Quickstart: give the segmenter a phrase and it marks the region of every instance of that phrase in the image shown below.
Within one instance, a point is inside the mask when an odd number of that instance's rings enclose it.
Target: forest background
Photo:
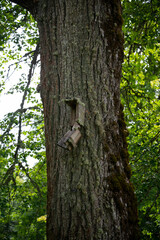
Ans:
[[[43,116],[42,105],[37,88],[39,81],[39,77],[38,73],[40,68],[38,34],[36,23],[28,11],[23,9],[7,0],[1,0],[0,9],[0,95],[7,91],[7,96],[13,95],[16,98],[21,99],[19,103],[19,108],[6,114],[0,122],[0,239],[46,239],[46,196],[47,188],[46,165]],[[139,216],[139,220],[141,232],[141,239],[160,239],[160,148],[159,144],[160,136],[160,64],[160,4],[159,0],[122,0],[124,25],[123,23],[123,30],[125,39],[124,48],[125,58],[124,56],[123,70],[121,84],[121,98],[124,108],[127,125],[129,133],[128,140],[128,144],[130,156],[130,162],[132,169],[132,181],[134,185],[138,202]],[[12,102],[7,101],[2,105],[8,105],[12,108]],[[35,162],[34,166],[30,165],[29,161]],[[6,89],[9,83],[12,87]]]

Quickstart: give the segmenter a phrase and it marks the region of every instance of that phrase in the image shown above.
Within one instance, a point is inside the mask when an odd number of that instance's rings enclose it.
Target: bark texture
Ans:
[[[123,108],[120,102],[120,89],[121,67],[123,59],[123,42],[121,9],[120,0],[39,0],[36,11],[40,34],[41,54],[41,92],[44,109],[47,161],[48,186],[47,221],[47,240],[54,240],[82,240],[96,239],[121,240],[138,239],[137,208],[133,187],[129,180],[131,173],[128,161],[128,155],[126,137],[127,132],[123,114]],[[57,146],[58,142],[70,127],[70,109],[63,100],[74,97],[80,98],[86,107],[84,126],[81,130],[82,136],[76,149],[67,151]]]
[[[47,234],[48,240],[59,239],[125,239],[138,239],[137,232],[137,214],[136,201],[130,179],[130,169],[128,163],[128,158],[125,123],[120,102],[120,88],[121,66],[123,58],[123,36],[121,28],[122,24],[120,1],[71,0],[56,0],[52,1],[40,0],[38,18],[41,46],[41,81],[45,123],[47,156],[48,186],[48,209]],[[86,106],[85,126],[82,130],[82,137],[76,149],[67,151],[58,147],[57,143],[70,128],[70,110],[62,100],[78,96]]]

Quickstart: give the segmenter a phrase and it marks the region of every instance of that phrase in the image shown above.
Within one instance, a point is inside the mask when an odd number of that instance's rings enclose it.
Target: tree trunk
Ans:
[[[130,168],[128,162],[128,155],[126,137],[127,132],[123,114],[123,108],[120,102],[120,89],[121,67],[123,59],[123,42],[121,9],[120,0],[76,0],[39,0],[36,15],[40,34],[41,54],[41,93],[44,109],[47,162],[48,186],[47,219],[47,240],[73,240],[85,240],[96,239],[119,240],[138,239],[137,208],[134,192],[130,179]],[[76,111],[76,101],[85,104],[85,117],[84,124],[79,124],[81,136],[75,147],[71,144],[69,150],[59,147],[58,143],[71,128],[70,119],[74,117],[70,113]],[[70,98],[70,107],[65,103]]]

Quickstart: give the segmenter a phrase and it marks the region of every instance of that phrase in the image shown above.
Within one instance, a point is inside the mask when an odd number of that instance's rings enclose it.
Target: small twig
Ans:
[[[35,106],[26,108],[20,109],[18,109],[14,112],[12,118],[11,116],[10,122],[6,130],[0,137],[0,141],[2,141],[2,140],[6,134],[8,134],[11,129],[13,124],[14,124],[14,120],[15,116],[19,113],[24,113],[28,110],[37,109],[39,109],[39,107]]]
[[[20,168],[24,171],[26,175],[29,179],[33,185],[33,187],[34,185],[37,190],[40,196],[41,196],[41,192],[39,187],[37,183],[31,178],[28,172],[19,160],[18,163],[18,164]]]
[[[24,61],[24,58],[26,58],[35,52],[33,51],[31,51],[27,53],[19,59],[19,61],[9,65],[8,68],[7,77],[6,75],[6,80],[8,80],[13,74],[18,67],[18,65]],[[9,74],[11,70],[11,67],[14,66],[16,67],[14,68],[13,72],[11,72],[10,76]]]

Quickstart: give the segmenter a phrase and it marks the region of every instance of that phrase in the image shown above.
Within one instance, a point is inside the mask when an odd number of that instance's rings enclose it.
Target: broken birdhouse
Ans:
[[[79,140],[81,136],[81,134],[79,130],[80,129],[72,129],[74,130],[69,130],[61,139],[58,143],[59,146],[65,149],[70,150],[71,150],[71,149],[76,147]]]
[[[74,131],[73,130],[69,130],[61,139],[58,143],[58,147],[59,146],[65,149],[70,150],[71,150],[71,146],[68,145],[70,145],[68,141],[70,137],[73,133]]]
[[[73,147],[75,148],[76,147],[78,142],[81,137],[81,133],[79,129],[75,129],[73,133],[68,140],[69,142],[72,146]]]
[[[84,127],[85,109],[85,104],[81,102],[79,98],[74,98],[72,99],[66,99],[65,102],[67,105],[71,107],[71,125],[72,129],[67,132],[61,139],[58,143],[59,146],[65,149],[71,150],[71,149],[76,147],[79,140],[81,138],[81,134],[80,130],[83,125]]]

